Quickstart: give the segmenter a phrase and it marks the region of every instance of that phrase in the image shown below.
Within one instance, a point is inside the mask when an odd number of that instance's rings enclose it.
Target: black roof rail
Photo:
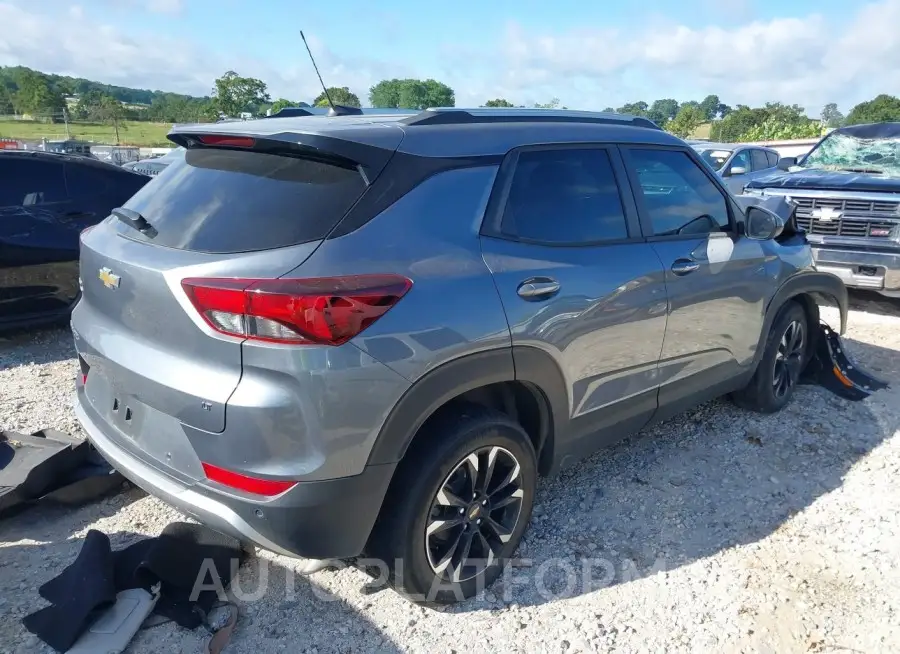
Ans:
[[[336,116],[359,115],[364,114],[360,108],[336,104],[329,109],[328,116]]]
[[[450,125],[492,123],[537,122],[559,123],[565,122],[634,126],[660,130],[659,125],[647,118],[624,114],[570,110],[515,108],[429,108],[397,122],[411,126],[430,125]]]
[[[302,107],[284,107],[276,112],[265,117],[267,118],[286,117],[309,116],[313,115],[313,113]]]

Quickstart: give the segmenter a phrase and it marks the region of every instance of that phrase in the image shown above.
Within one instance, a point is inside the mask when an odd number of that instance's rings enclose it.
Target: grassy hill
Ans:
[[[163,147],[172,145],[166,136],[171,127],[171,123],[164,123],[129,121],[124,121],[118,125],[120,144],[147,147]],[[16,120],[0,121],[0,137],[28,140],[55,139],[66,139],[66,129],[63,123],[50,123]],[[99,144],[116,144],[115,130],[112,125],[106,124],[76,122],[69,125],[70,138],[93,141]]]

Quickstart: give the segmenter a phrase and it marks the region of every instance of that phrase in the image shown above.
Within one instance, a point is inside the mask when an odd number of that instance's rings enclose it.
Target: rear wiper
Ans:
[[[140,213],[123,207],[112,209],[112,214],[121,221],[135,229],[149,238],[153,238],[157,235],[157,231]]]

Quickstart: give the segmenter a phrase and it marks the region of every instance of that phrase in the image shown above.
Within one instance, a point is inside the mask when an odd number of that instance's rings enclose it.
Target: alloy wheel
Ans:
[[[798,382],[802,368],[803,357],[806,346],[805,334],[803,324],[797,320],[793,320],[787,327],[781,338],[776,355],[773,379],[773,391],[776,398],[783,398]]]
[[[516,529],[522,512],[524,492],[520,464],[512,453],[500,446],[488,446],[470,453],[458,463],[444,481],[432,502],[426,527],[425,542],[428,561],[433,571],[442,578],[456,583],[468,580],[480,574],[496,560]]]

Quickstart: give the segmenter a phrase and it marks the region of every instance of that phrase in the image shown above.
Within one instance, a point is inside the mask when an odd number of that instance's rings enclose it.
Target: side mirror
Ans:
[[[797,161],[797,157],[781,157],[778,161],[777,166],[780,170],[784,171],[788,171],[791,167],[796,165]]]
[[[745,231],[747,236],[752,239],[761,241],[775,239],[781,234],[785,226],[785,220],[770,210],[757,206],[751,206],[746,209]]]
[[[738,166],[732,166],[728,172],[728,176],[734,176],[746,174],[748,171],[746,167]]]

